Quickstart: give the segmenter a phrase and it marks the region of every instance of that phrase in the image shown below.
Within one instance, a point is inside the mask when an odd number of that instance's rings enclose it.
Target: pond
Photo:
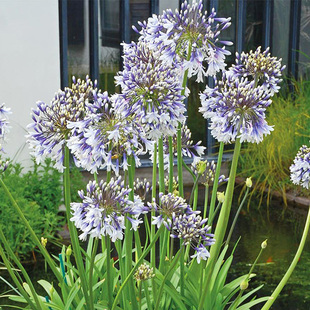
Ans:
[[[258,209],[255,201],[253,200],[248,210],[245,206],[239,217],[232,239],[232,243],[236,242],[240,236],[243,236],[240,240],[235,253],[234,258],[233,266],[230,272],[230,280],[247,273],[259,252],[262,241],[268,238],[268,244],[253,272],[257,275],[249,284],[249,288],[254,288],[264,283],[264,287],[259,292],[259,296],[268,296],[274,289],[281,279],[294,256],[301,236],[304,223],[306,216],[306,210],[289,208],[285,209],[278,203],[274,203],[269,206],[269,221],[267,215],[267,210],[264,204]],[[310,309],[310,238],[308,238],[304,251],[298,264],[288,283],[277,300],[272,308],[274,310],[301,310]],[[40,262],[35,264],[30,264],[27,268],[32,279],[37,280],[44,278],[53,282],[53,275],[44,273],[44,263]],[[3,310],[10,309],[4,305],[8,305],[8,300],[0,297],[0,304]],[[7,290],[8,286],[3,283],[0,278],[0,294]],[[8,279],[7,274],[1,270],[0,276]],[[237,204],[234,205],[233,210],[237,209]],[[260,309],[260,306],[251,309]]]

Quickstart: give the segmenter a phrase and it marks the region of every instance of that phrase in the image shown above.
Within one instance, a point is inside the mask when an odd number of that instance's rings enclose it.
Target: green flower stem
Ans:
[[[218,156],[216,169],[215,176],[213,184],[211,200],[210,205],[209,213],[208,218],[209,218],[208,225],[212,225],[211,224],[210,218],[212,218],[215,206],[216,198],[217,196],[218,182],[220,174],[222,159],[223,154],[224,150],[224,143],[222,142],[220,142],[220,144]]]
[[[185,279],[184,260],[184,246],[182,244],[182,240],[180,240],[180,248],[179,252],[181,253],[180,256],[180,260],[179,258],[180,264],[180,294],[182,298],[184,295],[185,283]]]
[[[161,294],[162,296],[164,286],[167,279],[170,274],[173,270],[177,263],[180,257],[182,257],[182,253],[184,253],[184,252],[180,250],[184,248],[182,247],[175,256],[170,266],[163,279],[160,287],[159,290],[154,310],[158,310],[161,300]]]
[[[64,157],[64,168],[65,166],[64,175],[64,195],[66,211],[67,221],[68,226],[73,250],[76,263],[80,279],[81,279],[81,284],[86,304],[86,309],[94,310],[94,305],[90,303],[89,296],[88,288],[85,270],[83,263],[83,260],[79,243],[77,231],[74,225],[70,219],[71,212],[70,205],[71,201],[70,186],[70,177],[69,150],[67,146],[65,146]]]
[[[123,282],[114,300],[111,310],[115,310],[117,306],[118,301],[121,295],[129,280],[132,279],[133,275],[136,270],[140,265],[143,261],[147,254],[149,253],[153,246],[156,242],[164,228],[163,224],[156,233],[154,237],[151,241],[149,245],[140,257],[136,264],[131,270],[129,274],[128,274],[126,278]]]
[[[220,201],[215,209],[215,211],[213,213],[211,218],[210,219],[210,225],[212,225],[213,221],[220,209],[222,204]]]
[[[106,261],[107,265],[106,264],[107,272],[107,278],[108,296],[108,309],[111,309],[113,299],[112,288],[112,281],[113,283],[111,276],[111,242],[108,236],[105,236],[105,240],[107,253]]]
[[[17,278],[13,270],[10,265],[9,261],[6,256],[0,243],[0,256],[1,256],[6,267],[10,275],[10,276],[18,289],[20,293],[25,299],[30,307],[35,310],[40,309],[41,307],[39,304],[39,308],[33,303],[28,294],[20,282]]]
[[[239,137],[235,143],[234,153],[233,156],[229,178],[225,195],[225,200],[222,206],[221,210],[215,231],[215,235],[214,239],[216,240],[215,244],[211,246],[210,255],[207,264],[208,272],[207,272],[204,286],[203,293],[200,299],[198,310],[202,310],[211,277],[212,271],[218,258],[221,249],[227,226],[230,213],[233,195],[236,174],[239,155],[240,154],[241,144]],[[216,185],[218,178],[215,178],[214,185]]]
[[[167,240],[169,237],[169,232],[170,231],[167,230],[163,231],[163,235],[160,237],[163,239],[162,242],[162,247],[160,251],[159,272],[163,273],[163,268],[164,266],[167,248],[167,245],[166,247],[168,241]]]
[[[164,194],[165,194],[165,190],[164,173],[164,162],[163,145],[163,138],[160,138],[158,142],[158,155],[159,173],[159,192],[161,192]]]
[[[41,253],[44,257],[51,269],[54,274],[59,282],[59,283],[63,283],[63,279],[61,274],[57,268],[56,264],[52,259],[47,251],[40,242],[28,221],[25,217],[21,209],[11,194],[9,190],[1,178],[0,179],[0,184],[3,188],[5,192],[5,193],[9,198],[12,204],[12,206],[18,214],[21,220],[22,221],[29,232],[31,236],[32,241],[37,245]]]
[[[179,193],[180,197],[184,197],[183,182],[182,157],[182,132],[181,134],[182,128],[182,124],[180,123],[178,124],[177,137],[177,159],[178,177]],[[188,70],[185,70],[183,78],[181,95],[184,96],[186,88],[188,76]],[[188,48],[187,61],[189,61],[191,56],[192,48],[192,44],[190,43]]]
[[[191,206],[195,197],[195,192],[198,187],[199,180],[202,174],[199,173],[197,177],[195,179],[194,185],[193,185],[190,197],[189,205]],[[197,193],[198,195],[198,192]]]
[[[172,138],[170,135],[168,139],[169,143],[169,177],[168,192],[172,193],[173,189],[173,177],[174,173],[173,168],[174,157],[173,150],[173,143]]]
[[[94,304],[93,295],[93,273],[95,258],[97,253],[98,243],[98,238],[95,238],[92,250],[91,258],[90,262],[89,273],[89,281],[90,291],[89,289],[90,295],[90,303],[93,304]]]
[[[262,309],[263,310],[268,310],[272,305],[286,284],[296,266],[299,259],[303,250],[308,233],[310,224],[310,207],[309,205],[308,213],[301,240],[298,248],[294,258],[290,266],[282,279],[274,291],[269,299],[265,304]]]
[[[236,213],[232,224],[230,228],[230,229],[226,242],[227,245],[229,245],[230,240],[235,226],[240,213],[243,206],[248,195],[249,191],[249,187],[247,187],[246,192],[240,205]]]
[[[209,185],[207,184],[205,184],[205,192],[204,203],[203,218],[206,218],[207,216],[208,203],[209,195]]]
[[[133,235],[133,231],[132,231],[130,222],[128,218],[125,218],[125,238],[124,242],[125,250],[125,275],[127,276],[132,268],[133,261],[132,260],[132,251]],[[133,156],[129,156],[128,159],[129,162],[128,177],[129,188],[131,188],[131,191],[129,193],[129,199],[134,202],[134,180],[135,168],[135,164]],[[130,280],[129,288],[128,288],[131,296],[135,296],[135,287],[134,282],[132,277]],[[138,304],[136,298],[132,298],[132,304],[135,310],[138,308]],[[140,249],[141,247],[141,243],[140,245]]]
[[[5,237],[1,228],[0,226],[0,238],[4,245],[5,249],[9,255],[13,260],[16,265],[21,271],[32,293],[35,303],[37,307],[40,307],[40,303],[38,299],[37,295],[31,280],[29,277],[29,276],[25,269],[16,256],[10,247]],[[4,256],[4,252],[2,248],[1,248],[2,252],[0,254],[3,253]],[[5,267],[8,269],[8,266]],[[10,266],[9,264],[9,268],[11,268]],[[10,271],[10,276],[11,274],[11,272]],[[13,270],[11,270],[13,272],[14,274]],[[3,260],[4,262],[4,257]]]
[[[123,282],[126,277],[125,275],[124,260],[122,249],[122,247],[121,240],[116,240],[115,245],[118,255],[119,268],[121,277],[121,279]],[[121,303],[120,307],[122,308],[120,309],[124,309],[124,301],[126,301],[125,294],[124,290],[122,293]],[[108,252],[107,254],[107,260],[108,258]],[[128,294],[127,296],[129,296]]]
[[[155,143],[154,146],[153,162],[152,183],[152,203],[156,200],[157,176],[157,151],[156,153],[157,147],[157,143]],[[151,248],[150,256],[151,262],[151,266],[155,271],[156,267],[156,251],[155,244],[154,242]],[[152,282],[153,298],[155,301],[156,295],[156,285],[153,277]],[[151,236],[150,240],[151,244],[153,239],[154,241],[155,231],[155,225],[151,225]],[[154,215],[155,217],[155,212],[153,209],[151,212],[151,222],[153,217]]]

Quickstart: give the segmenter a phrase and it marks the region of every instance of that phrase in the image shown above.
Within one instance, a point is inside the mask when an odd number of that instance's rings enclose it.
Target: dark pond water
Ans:
[[[269,208],[269,221],[267,218],[267,208],[263,205],[258,209],[254,201],[252,201],[249,212],[245,206],[239,217],[232,239],[232,243],[238,240],[239,236],[243,236],[240,240],[235,253],[234,258],[233,266],[230,272],[230,280],[248,272],[251,266],[260,250],[261,242],[268,238],[268,246],[264,251],[254,271],[257,275],[250,283],[249,288],[254,288],[264,283],[264,287],[259,292],[258,296],[269,296],[281,279],[293,258],[298,246],[306,216],[306,210],[288,208],[284,211],[283,207],[277,203],[271,204]],[[274,303],[273,310],[306,310],[310,309],[310,235],[308,238],[302,257],[289,281],[278,300]],[[28,264],[27,267],[30,277],[35,281],[44,278],[51,282],[54,280],[52,275],[44,272],[44,262],[34,264]],[[0,294],[8,290],[10,288],[0,280]],[[4,305],[8,303],[7,299],[0,298],[0,304],[3,310],[10,309]],[[0,270],[0,276],[8,279],[7,274]],[[261,309],[261,306],[252,309]],[[234,211],[238,206],[233,206]]]

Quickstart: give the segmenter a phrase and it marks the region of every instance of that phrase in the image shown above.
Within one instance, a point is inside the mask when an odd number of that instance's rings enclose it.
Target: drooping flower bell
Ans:
[[[109,183],[101,181],[99,184],[94,181],[90,181],[87,186],[86,193],[83,191],[79,191],[79,195],[82,200],[82,203],[71,203],[71,207],[73,215],[71,219],[77,228],[83,231],[79,238],[84,241],[88,235],[102,239],[102,236],[109,236],[114,243],[117,239],[123,240],[123,231],[125,228],[125,219],[127,218],[131,224],[132,229],[136,230],[138,226],[142,221],[139,218],[140,214],[144,213],[145,211],[143,204],[139,197],[135,196],[134,201],[130,201],[128,195],[131,189],[125,188],[120,178],[115,180],[112,178]]]
[[[162,12],[164,13],[158,16],[154,15],[149,18],[147,22],[139,23],[142,28],[139,32],[135,27],[134,29],[141,34],[140,40],[147,42],[155,50],[160,51],[160,57],[169,64],[174,63],[178,64],[184,70],[188,69],[188,77],[197,75],[197,82],[203,82],[203,76],[213,76],[219,71],[225,69],[225,57],[231,53],[225,49],[225,46],[233,44],[231,42],[218,40],[222,30],[230,26],[230,18],[217,18],[214,8],[209,16],[203,10],[202,0],[200,0],[198,4],[195,0],[191,5],[188,1],[184,1],[181,6],[181,10],[173,12],[170,9]],[[204,66],[205,61],[208,65],[207,70]]]
[[[268,125],[265,119],[265,110],[271,104],[270,93],[266,91],[264,86],[255,86],[254,80],[250,81],[246,78],[239,78],[229,74],[223,74],[222,80],[216,80],[216,84],[214,89],[207,88],[200,96],[202,106],[199,110],[207,120],[209,118],[211,133],[215,139],[221,142],[228,143],[232,142],[239,138],[241,142],[260,143],[263,139],[264,135],[268,135],[274,128]]]
[[[96,83],[94,85],[88,76],[85,81],[78,80],[76,81],[73,77],[73,83],[71,88],[66,87],[64,90],[59,90],[49,105],[41,101],[37,102],[37,108],[32,110],[33,111],[32,115],[33,123],[28,125],[29,134],[27,135],[29,146],[32,151],[31,154],[35,157],[38,164],[41,162],[44,157],[49,156],[55,161],[55,166],[59,171],[63,171],[64,146],[66,145],[66,140],[71,137],[72,132],[67,126],[70,121],[78,121],[84,118],[86,113],[85,108],[87,103],[93,102],[97,92]]]
[[[295,184],[300,185],[305,188],[309,189],[310,181],[310,147],[303,145],[299,150],[295,158],[293,163],[290,167],[291,177],[291,181]]]

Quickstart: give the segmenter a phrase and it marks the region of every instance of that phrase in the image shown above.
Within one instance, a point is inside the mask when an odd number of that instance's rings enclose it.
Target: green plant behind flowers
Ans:
[[[283,195],[285,201],[285,193],[289,190],[297,191],[302,195],[307,195],[306,191],[302,188],[294,185],[290,182],[290,173],[289,168],[300,146],[308,143],[310,136],[310,81],[293,81],[295,93],[277,95],[273,100],[273,104],[269,107],[267,117],[269,124],[274,125],[274,130],[271,135],[266,136],[262,142],[256,145],[249,143],[243,147],[240,159],[240,175],[244,177],[252,176],[256,183],[250,196],[255,195],[259,195],[261,204],[267,189],[267,201],[268,203],[273,190],[280,191]]]

